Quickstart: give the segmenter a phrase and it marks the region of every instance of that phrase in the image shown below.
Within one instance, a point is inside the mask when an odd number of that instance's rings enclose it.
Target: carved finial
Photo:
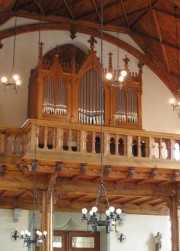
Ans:
[[[138,65],[139,69],[139,70],[142,74],[142,69],[144,65],[144,64],[140,58]]]
[[[108,53],[109,57],[109,69],[107,70],[112,71],[113,70],[112,61],[112,57],[113,53],[111,52]]]
[[[74,25],[71,25],[71,27],[70,31],[71,35],[70,36],[72,40],[75,38],[76,38],[76,30]]]
[[[124,59],[123,58],[125,69],[129,70],[128,69],[128,64],[130,61],[130,60],[127,56],[127,54]]]
[[[3,44],[1,43],[1,39],[0,42],[0,49],[4,48],[3,47]]]
[[[90,43],[90,47],[91,51],[94,51],[97,52],[93,49],[95,49],[95,44],[97,44],[97,40],[93,37],[95,36],[91,36],[89,40],[87,41]]]
[[[43,47],[44,43],[42,41],[40,42],[39,43],[39,57],[42,57],[43,55]]]

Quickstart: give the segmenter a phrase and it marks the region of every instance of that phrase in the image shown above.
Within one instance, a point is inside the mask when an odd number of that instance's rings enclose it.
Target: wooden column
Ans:
[[[42,200],[41,209],[41,215],[40,219],[41,223],[41,231],[47,230],[47,236],[42,246],[36,251],[53,251],[53,224],[54,206],[54,199],[53,201],[54,193],[54,188],[56,180],[56,175],[52,175],[49,181],[48,191],[43,191],[41,196]]]
[[[172,251],[179,251],[180,249],[179,245],[178,228],[178,218],[177,209],[178,211],[177,202],[177,196],[173,196],[175,197],[170,197],[168,201],[168,206],[170,210],[171,226],[171,233],[172,247]]]

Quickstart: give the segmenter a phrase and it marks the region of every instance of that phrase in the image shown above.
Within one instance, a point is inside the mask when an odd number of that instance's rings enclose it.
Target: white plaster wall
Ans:
[[[4,91],[2,86],[0,86],[0,126],[11,127],[21,127],[27,118],[28,85],[30,73],[30,70],[38,65],[37,64],[38,31],[26,34],[16,36],[16,51],[15,68],[22,78],[22,85],[17,94],[9,90]],[[180,133],[179,125],[180,125],[178,114],[177,112],[173,112],[168,102],[172,95],[170,92],[158,77],[149,69],[145,66],[143,70],[143,86],[142,105],[143,125],[143,129],[150,131],[155,131]],[[71,43],[76,45],[87,51],[89,47],[88,40],[89,36],[78,33],[76,38],[73,41],[69,36],[69,32],[61,31],[43,31],[41,34],[41,39],[44,43],[44,54],[56,46],[67,43]],[[4,75],[10,74],[12,65],[12,58],[13,38],[2,40],[3,48],[0,52],[0,77]],[[114,67],[116,67],[117,46],[113,46],[106,42],[103,42],[103,63],[104,67],[108,68],[108,53],[111,49],[114,55],[113,62]],[[120,62],[123,67],[122,60],[126,54],[130,59],[130,71],[138,71],[137,65],[138,63],[137,59],[126,52],[120,49]],[[97,39],[98,43],[96,46],[97,56],[101,58],[100,47],[100,40]],[[123,40],[134,45],[134,43],[126,35],[122,35]],[[23,23],[24,19],[17,21]],[[12,26],[13,21],[9,22]],[[1,27],[2,30],[5,27]]]
[[[158,233],[156,232],[161,232],[162,236],[162,251],[171,251],[171,239],[170,222],[168,216],[137,215],[127,214],[125,218],[125,221],[123,226],[117,228],[118,231],[126,236],[126,240],[124,244],[119,244],[116,233],[114,231],[107,235],[104,231],[104,228],[101,228],[101,237],[100,241],[101,247],[101,251],[118,251],[116,250],[127,251],[131,250],[136,251],[155,251],[154,236]],[[9,251],[26,251],[27,247],[23,247],[23,240],[16,242],[11,241],[10,236],[13,231],[17,229],[19,231],[23,230],[28,229],[29,223],[29,211],[22,210],[19,218],[19,222],[14,223],[13,213],[13,209],[0,209],[0,241],[4,250]],[[81,213],[68,213],[60,212],[54,214],[54,229],[58,230],[62,230],[75,231],[75,230],[86,231],[87,227],[86,222],[82,222],[81,217],[82,217]]]
[[[118,232],[123,233],[126,237],[126,241],[121,245],[117,240],[117,235],[115,232],[111,232],[108,234],[105,233],[101,227],[101,251],[115,251],[119,250],[124,251],[131,251],[129,250],[138,251],[155,251],[155,245],[154,238],[158,231],[163,235],[162,242],[162,251],[171,251],[171,228],[169,218],[168,216],[139,215],[127,214],[124,222],[123,226],[117,228]],[[79,230],[86,231],[87,227],[86,223],[81,220],[82,215],[77,213],[55,213],[54,218],[54,228],[57,230]]]
[[[120,244],[117,240],[117,234],[113,232],[110,233],[110,251],[115,251],[119,250],[124,251],[131,251],[129,250],[138,251],[155,251],[155,244],[154,237],[159,231],[162,235],[162,251],[170,251],[171,249],[171,237],[170,224],[169,217],[165,216],[138,215],[126,215],[126,218],[123,226],[122,227],[118,227],[118,231],[126,236],[126,241],[122,244]]]
[[[13,209],[0,209],[0,241],[1,245],[0,250],[5,251],[26,251],[29,249],[28,248],[23,246],[23,240],[20,240],[16,242],[12,241],[10,238],[11,233],[17,229],[19,232],[23,230],[28,229],[29,216],[29,212],[25,210],[21,210],[21,214],[20,215],[19,220],[16,224],[14,221],[13,214]]]

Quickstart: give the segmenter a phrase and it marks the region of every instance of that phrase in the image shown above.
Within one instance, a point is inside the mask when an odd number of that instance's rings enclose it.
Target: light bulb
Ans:
[[[92,212],[95,213],[97,212],[97,207],[95,206],[93,207],[92,208]]]
[[[19,79],[17,80],[16,81],[16,85],[19,86],[20,86],[21,82]]]
[[[116,212],[118,215],[122,213],[122,211],[119,207],[117,210],[116,208]]]
[[[15,81],[18,80],[19,80],[19,75],[15,74],[14,73],[13,78]]]
[[[89,213],[91,217],[93,214],[92,210],[91,209]]]
[[[24,231],[22,231],[19,233],[23,236],[24,235]]]
[[[109,216],[110,216],[110,210],[106,210],[106,215]]]
[[[47,231],[43,231],[43,235],[46,236],[47,235]]]
[[[7,82],[7,77],[3,76],[1,79],[2,82],[5,83]]]
[[[123,76],[119,76],[118,80],[120,81],[118,82],[123,82],[124,81],[124,77]]]
[[[29,233],[28,229],[27,231],[26,229],[24,233],[27,235]]]
[[[109,206],[109,209],[111,213],[114,213],[115,209],[112,205],[110,208]]]
[[[126,75],[127,77],[127,71],[126,70],[122,70],[121,72],[121,76],[125,77]]]
[[[39,237],[41,232],[39,230],[38,229],[36,232],[36,233]]]
[[[27,235],[30,237],[31,236],[31,232],[29,230]]]
[[[111,80],[113,76],[112,73],[108,72],[107,74],[106,72],[106,78],[107,80]]]
[[[169,102],[172,106],[175,102],[175,99],[173,98],[172,97],[169,101]]]
[[[85,208],[82,209],[82,214],[86,215],[85,214],[87,213],[87,209]]]

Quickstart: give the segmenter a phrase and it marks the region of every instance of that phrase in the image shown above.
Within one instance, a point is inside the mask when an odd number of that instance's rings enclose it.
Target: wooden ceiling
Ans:
[[[103,0],[103,23],[104,39],[110,43],[115,44],[143,61],[143,63],[156,73],[177,98],[180,87],[179,67],[178,64],[179,59],[178,53],[180,45],[179,41],[180,35],[176,36],[176,23],[177,25],[177,30],[180,30],[180,4],[179,0],[116,0]],[[41,27],[42,30],[70,30],[72,39],[76,32],[92,35],[99,37],[101,36],[101,0],[60,0],[1,0],[0,7],[0,25],[4,24],[10,20],[15,15],[22,17],[31,19],[42,20]],[[120,39],[111,35],[107,32],[113,31],[117,33],[117,26],[120,33],[127,34],[134,40],[141,50],[134,48]],[[39,21],[37,24],[25,25],[16,28],[17,35],[18,34],[34,31],[39,29]],[[3,39],[14,35],[13,28],[0,31],[0,40],[3,45]],[[175,18],[175,4],[178,8],[176,10],[177,18]]]
[[[2,166],[0,172],[0,208],[9,208],[34,209],[34,191],[35,193],[37,210],[39,209],[42,202],[42,192],[47,190],[47,194],[53,192],[54,196],[55,211],[64,211],[81,212],[82,207],[87,207],[89,210],[95,203],[97,194],[101,179],[101,174],[100,165],[90,163],[81,163],[84,159],[95,158],[93,154],[68,153],[64,152],[58,154],[59,158],[63,160],[63,156],[66,155],[64,161],[68,156],[69,161],[57,162],[53,156],[57,155],[52,149],[48,154],[41,150],[37,153],[38,165],[35,173],[32,169],[32,159],[29,154],[18,160],[14,158],[14,165],[11,158],[6,159],[6,169],[3,174]],[[150,167],[142,167],[141,158],[134,158],[134,167],[130,166],[128,160],[124,166],[123,157],[118,157],[119,161],[119,165],[104,165],[103,178],[105,184],[110,205],[114,205],[116,208],[120,207],[126,213],[144,214],[169,215],[169,209],[172,205],[172,198],[177,199],[177,191],[179,191],[180,179],[178,170],[173,169]],[[104,194],[102,196],[103,208],[106,204]],[[36,191],[34,189],[35,185]]]

